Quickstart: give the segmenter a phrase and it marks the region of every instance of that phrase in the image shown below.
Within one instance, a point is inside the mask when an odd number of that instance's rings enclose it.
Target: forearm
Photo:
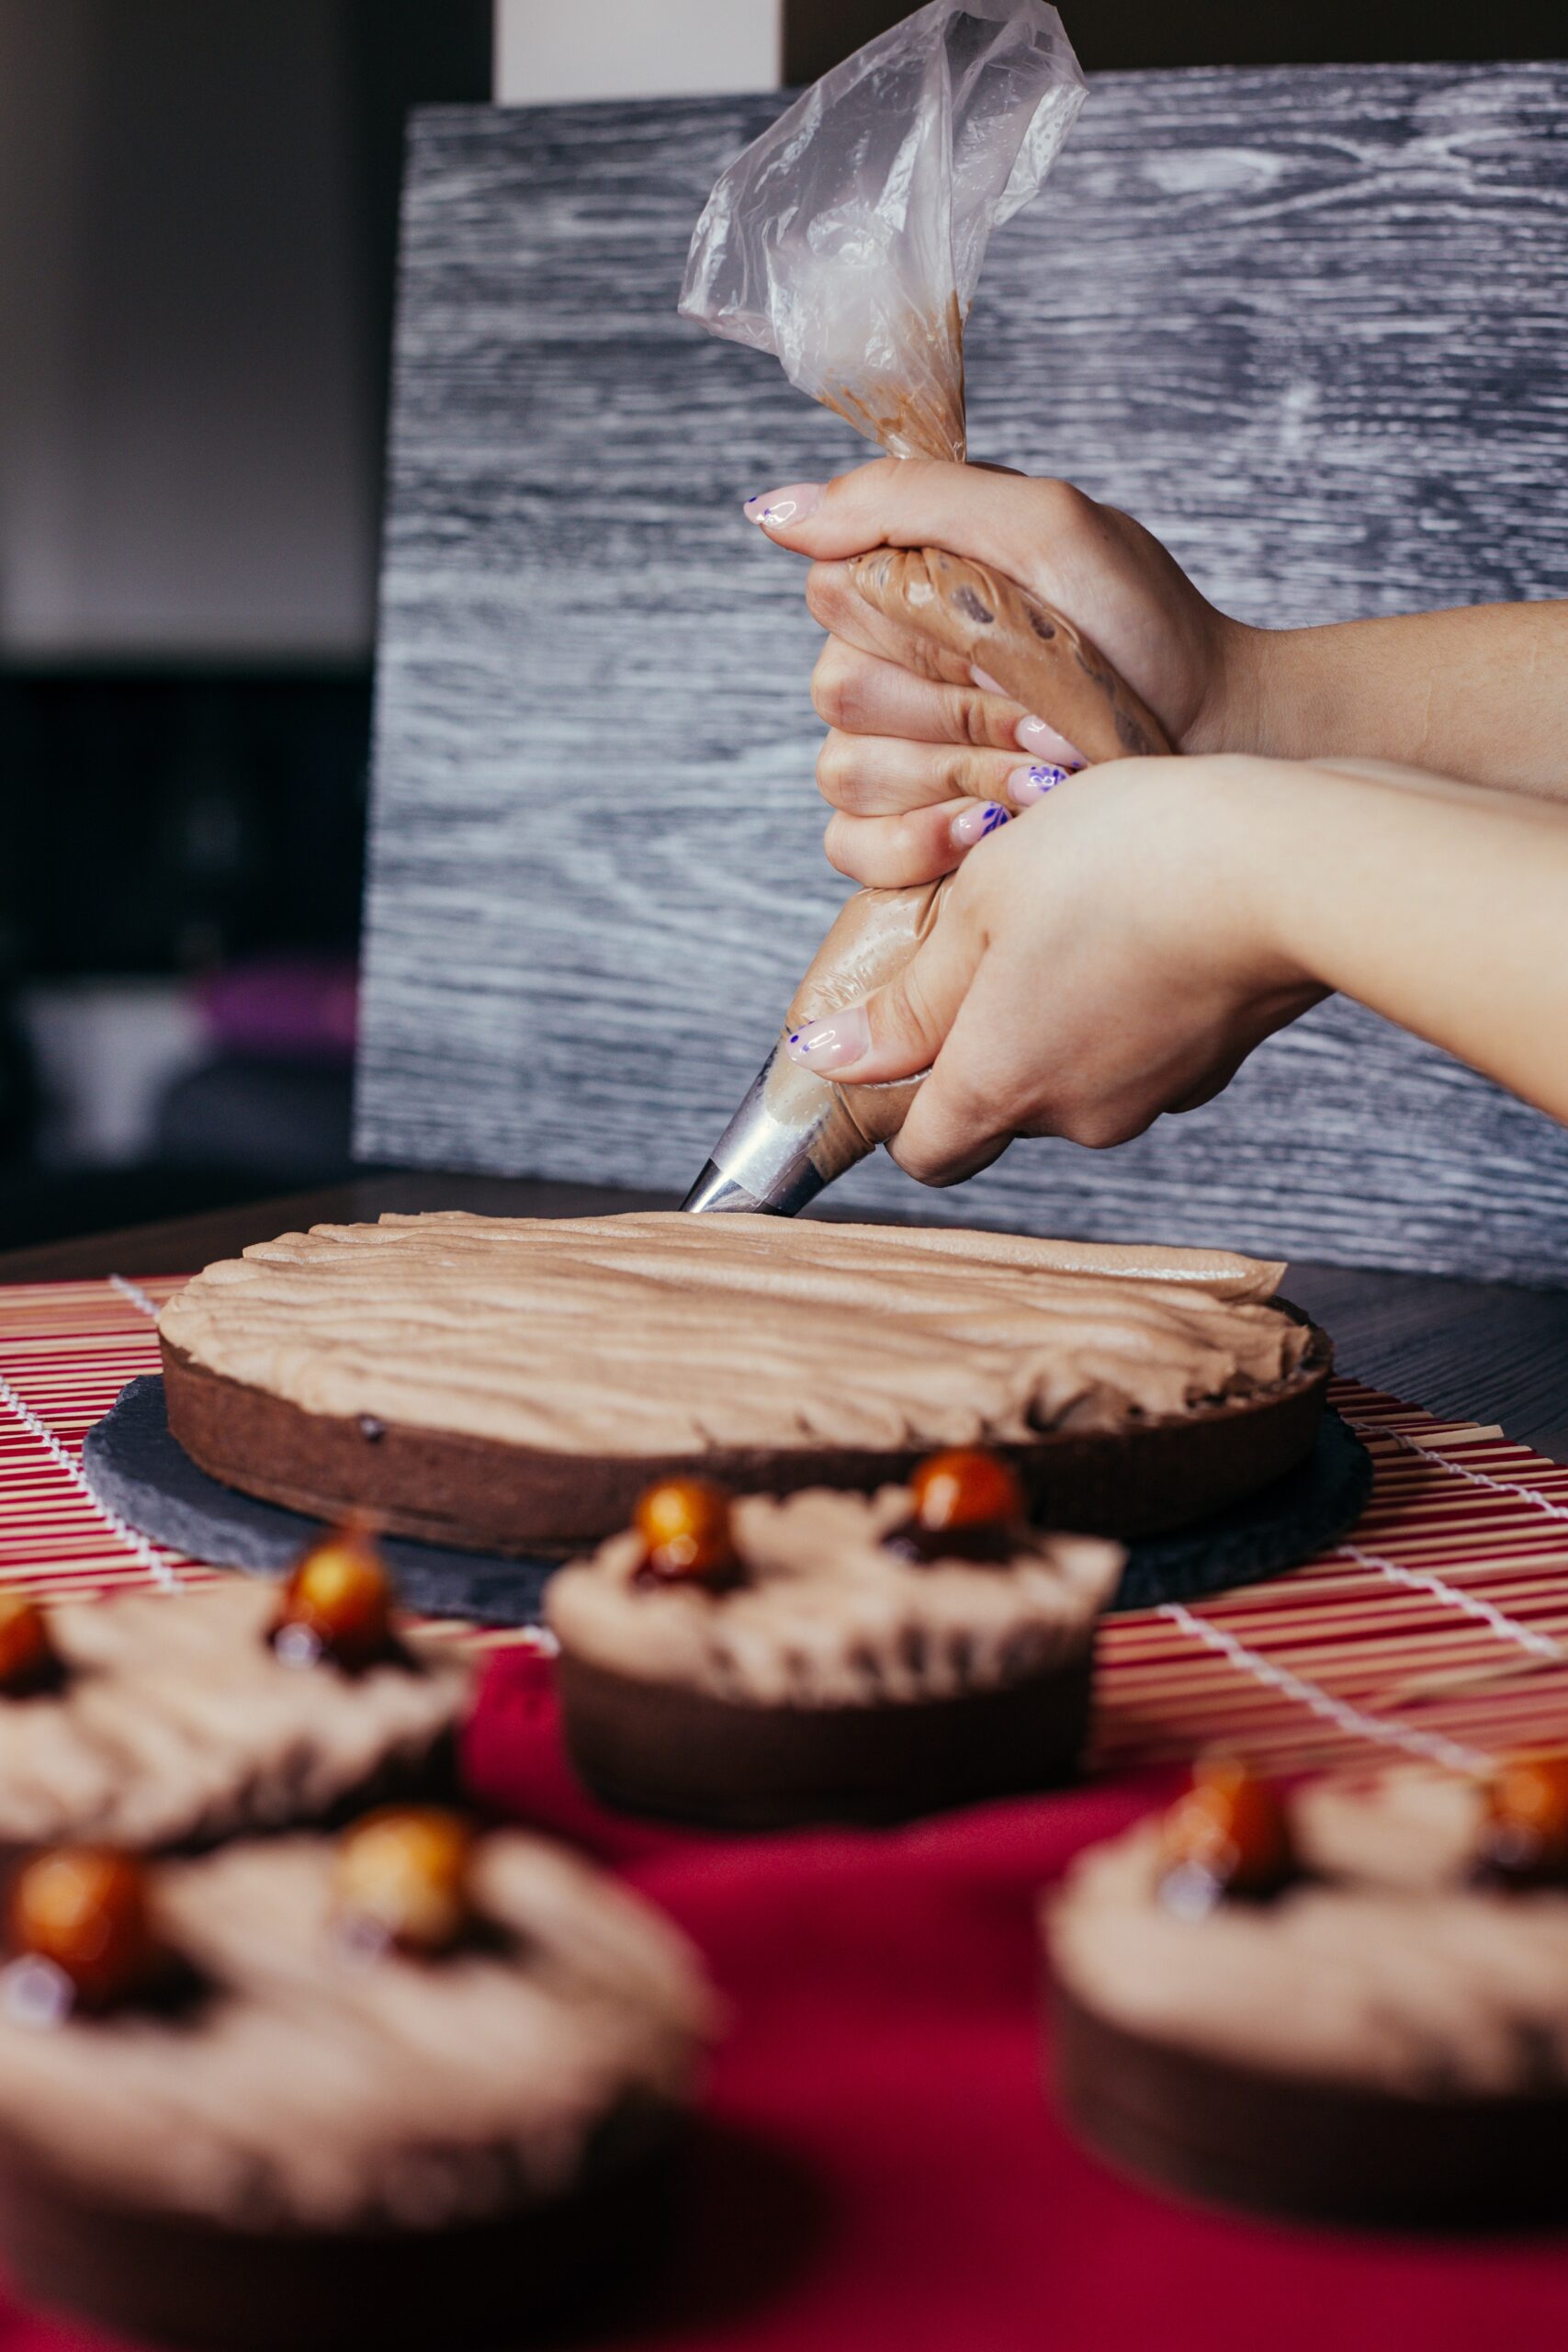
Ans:
[[[1444,787],[1427,795],[1398,783],[1358,778],[1332,769],[1269,767],[1232,782],[1230,797],[1256,786],[1229,818],[1241,867],[1236,885],[1267,955],[1280,958],[1280,969],[1355,999],[1442,1047],[1568,1125],[1568,809],[1533,799]]]
[[[1484,606],[1297,630],[1257,630],[1233,625],[1224,651],[1222,689],[1212,700],[1204,731],[1213,739],[1183,748],[1228,750],[1286,759],[1356,757],[1404,763],[1483,786],[1568,798],[1568,603]]]

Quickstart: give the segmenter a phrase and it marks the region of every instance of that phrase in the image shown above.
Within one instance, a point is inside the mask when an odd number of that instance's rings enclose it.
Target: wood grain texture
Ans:
[[[855,462],[864,446],[789,389],[773,362],[683,328],[673,309],[688,233],[715,175],[782,103],[774,98],[426,113],[414,120],[408,192],[383,609],[359,1146],[380,1160],[683,1188],[763,1055],[843,888],[821,861],[807,680],[818,639],[799,601],[800,568],[739,519],[746,492]],[[1568,397],[1562,296],[1568,263],[1568,68],[1545,65],[1159,73],[1098,79],[1055,182],[997,238],[969,338],[976,454],[1070,478],[1142,515],[1219,603],[1254,622],[1281,626],[1483,600],[1568,595]],[[1032,1142],[957,1193],[922,1196],[882,1157],[848,1178],[835,1200],[1090,1235],[1136,1235],[1568,1285],[1568,1136],[1428,1048],[1337,1003],[1264,1047],[1222,1100],[1108,1155]]]

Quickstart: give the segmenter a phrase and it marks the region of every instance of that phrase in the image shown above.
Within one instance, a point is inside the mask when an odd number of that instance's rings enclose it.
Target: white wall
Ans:
[[[356,311],[362,295],[344,150],[339,12],[312,0],[218,6],[214,0],[0,0],[0,655],[6,659],[318,658],[364,653],[372,636],[376,500],[371,399]]]
[[[559,0],[497,0],[495,97],[504,104],[756,90],[778,87],[782,68],[782,0],[580,0],[576,6],[562,6]]]

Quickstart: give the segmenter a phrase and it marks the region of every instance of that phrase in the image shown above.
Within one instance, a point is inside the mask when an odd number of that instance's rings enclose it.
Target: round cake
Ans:
[[[581,1779],[605,1803],[728,1827],[776,1827],[813,1821],[894,1819],[1056,1784],[1074,1772],[1089,1723],[1094,1630],[1123,1567],[1122,1548],[1103,1539],[1042,1534],[1017,1522],[1018,1485],[996,1457],[948,1454],[927,1465],[922,1483],[863,1497],[824,1488],[738,1501],[679,1486],[649,1490],[634,1527],[550,1580],[546,1613],[561,1646],[557,1676],[568,1749]],[[966,1479],[967,1502],[949,1491]]]
[[[297,1836],[147,1869],[145,1905],[162,1973],[147,1971],[131,1946],[118,1987],[95,1979],[91,2007],[48,1997],[69,1973],[37,1947],[60,1944],[60,1879],[98,1896],[123,1951],[139,1897],[124,1864],[82,1850],[33,1864],[0,1984],[0,2253],[23,2294],[150,2341],[243,2351],[511,2343],[595,2280],[615,2276],[667,2217],[670,2160],[714,2015],[695,1958],[660,1916],[581,1862],[535,1837],[498,1830],[467,1849],[449,1817],[416,1814],[367,1824],[345,1845]],[[454,1842],[461,1858],[460,1913],[445,1909]]]
[[[396,1792],[435,1792],[452,1780],[457,1730],[468,1704],[472,1670],[449,1645],[411,1631],[389,1632],[344,1669],[316,1632],[278,1639],[288,1595],[264,1582],[241,1580],[183,1594],[132,1595],[39,1610],[8,1595],[0,1600],[0,1852],[85,1838],[141,1849],[209,1845],[234,1836],[322,1819]],[[378,1566],[345,1544],[351,1568],[372,1584]],[[313,1575],[340,1547],[318,1546]]]
[[[321,1517],[357,1505],[395,1532],[491,1552],[566,1551],[624,1528],[641,1488],[657,1476],[705,1474],[739,1492],[874,1487],[902,1478],[933,1447],[986,1444],[1016,1463],[1037,1516],[1056,1526],[1132,1536],[1188,1523],[1270,1483],[1311,1450],[1329,1376],[1328,1341],[1272,1295],[1282,1269],[1220,1253],[1067,1244],[992,1234],[670,1214],[558,1221],[489,1219],[455,1212],[290,1235],[206,1269],[164,1308],[161,1335],[170,1429],[198,1466],[232,1487]]]
[[[1568,2191],[1557,2156],[1568,2121],[1568,1777],[1558,1767],[1546,1836],[1538,1800],[1513,1801],[1461,1781],[1405,1767],[1359,1788],[1326,1783],[1301,1791],[1282,1806],[1283,1835],[1267,1828],[1268,1801],[1253,1800],[1251,1827],[1218,1816],[1231,1802],[1212,1781],[1163,1823],[1151,1821],[1081,1857],[1045,1912],[1055,1989],[1054,2067],[1056,2092],[1074,2128],[1116,2165],[1191,2198],[1309,2218],[1398,2225],[1510,2224],[1568,2215]],[[1250,1883],[1226,1884],[1228,1868],[1250,1850],[1262,1860]]]

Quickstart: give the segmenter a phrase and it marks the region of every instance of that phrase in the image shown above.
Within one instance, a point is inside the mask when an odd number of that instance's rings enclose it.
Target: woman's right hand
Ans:
[[[813,558],[807,602],[829,636],[814,673],[813,703],[829,729],[817,765],[819,787],[835,812],[826,831],[827,855],[839,870],[867,885],[926,882],[953,868],[975,842],[1040,798],[1080,761],[1075,747],[1054,730],[1051,712],[1027,713],[983,673],[874,611],[854,589],[846,559],[879,546],[935,546],[991,564],[1069,616],[1159,718],[1180,751],[1223,748],[1227,692],[1245,630],[1209,605],[1158,541],[1131,518],[1062,482],[936,461],[878,459],[825,484],[795,484],[747,502],[746,513],[779,544]]]

